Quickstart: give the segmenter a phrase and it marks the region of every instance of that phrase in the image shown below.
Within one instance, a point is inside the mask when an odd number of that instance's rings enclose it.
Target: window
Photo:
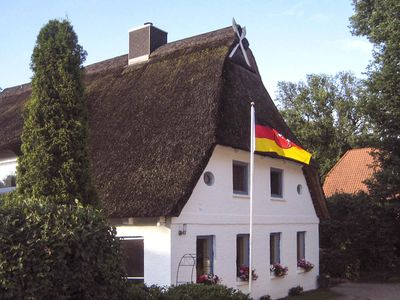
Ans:
[[[247,195],[248,193],[248,164],[243,162],[233,161],[233,193]]]
[[[196,262],[197,278],[204,274],[214,274],[214,236],[198,236],[196,243]]]
[[[11,159],[0,161],[0,194],[3,194],[11,191],[15,189],[16,185],[16,168],[17,162],[16,158],[12,158],[14,159]]]
[[[279,169],[271,168],[270,175],[270,181],[271,193],[271,197],[282,198],[283,196],[283,170]]]
[[[125,269],[127,275],[127,279],[132,281],[136,283],[140,283],[144,282],[144,242],[143,237],[125,237],[121,239],[121,247]]]
[[[280,247],[281,233],[271,233],[270,236],[270,265],[273,265],[277,263],[280,263]]]
[[[237,254],[236,260],[237,272],[237,277],[239,277],[240,273],[239,274],[240,267],[244,266],[247,267],[249,266],[249,234],[239,234],[241,235],[237,235],[237,241],[236,245],[237,249],[236,255]]]
[[[297,232],[297,258],[298,262],[300,259],[305,259],[305,232],[303,231],[301,232]]]

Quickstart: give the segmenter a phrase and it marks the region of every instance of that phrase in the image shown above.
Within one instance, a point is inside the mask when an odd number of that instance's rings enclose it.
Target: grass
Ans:
[[[305,292],[298,296],[289,296],[283,299],[286,300],[326,300],[335,299],[340,296],[339,294],[332,291],[328,289],[316,289],[318,290],[314,290],[306,292]]]

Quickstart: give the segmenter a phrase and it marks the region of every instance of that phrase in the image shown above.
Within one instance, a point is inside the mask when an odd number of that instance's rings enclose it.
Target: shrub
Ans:
[[[290,289],[289,290],[289,296],[295,296],[300,295],[303,291],[303,287],[299,286],[295,286],[297,287],[294,287]]]
[[[243,294],[241,291],[237,290],[221,285],[208,285],[190,284],[185,285],[181,285],[169,288],[164,295],[166,295],[164,299],[173,300],[195,300],[199,299],[206,300],[212,300],[216,299],[223,300],[227,300],[231,299],[236,300],[245,300],[250,299],[248,295]]]
[[[321,248],[320,265],[320,272],[328,274],[333,277],[352,279],[365,278],[372,275],[377,279],[384,279],[394,273],[399,273],[400,261],[400,206],[397,202],[382,203],[365,194],[352,195],[344,194],[339,194],[328,199],[328,206],[332,219],[322,221],[320,227],[320,244]]]
[[[32,199],[26,201],[8,195],[0,207],[0,293],[4,299],[126,299],[126,286],[119,247],[119,243],[115,236],[115,229],[109,227],[106,220],[99,211],[93,208],[79,205],[59,205]]]
[[[265,295],[261,297],[260,296],[259,300],[271,300],[271,296],[269,295]]]

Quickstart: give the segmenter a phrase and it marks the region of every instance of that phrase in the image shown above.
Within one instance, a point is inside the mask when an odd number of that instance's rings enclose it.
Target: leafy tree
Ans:
[[[56,203],[74,203],[76,198],[84,204],[96,204],[96,197],[90,182],[86,141],[87,137],[86,112],[85,103],[83,95],[84,90],[82,80],[82,64],[87,54],[78,43],[78,39],[70,23],[66,20],[61,21],[52,20],[40,30],[32,56],[31,68],[34,74],[32,80],[32,96],[26,107],[24,126],[22,136],[22,156],[19,157],[17,173],[18,183],[17,191],[19,195],[37,198],[45,198]]]
[[[373,60],[367,70],[368,78],[366,82],[369,96],[367,100],[366,110],[375,125],[380,138],[380,152],[376,154],[382,168],[375,175],[370,185],[370,191],[377,195],[383,200],[387,199],[400,198],[400,92],[400,2],[396,0],[353,0],[355,13],[351,18],[351,23],[353,34],[366,37],[374,45],[373,54]]]
[[[352,73],[342,72],[334,76],[319,74],[308,75],[306,82],[279,82],[277,98],[280,104],[281,113],[304,147],[313,154],[313,158],[320,164],[320,170],[323,176],[330,170],[344,152],[351,148],[364,146],[372,144],[374,140],[368,120],[364,116],[362,110],[363,106],[362,97],[364,90],[361,82]]]
[[[321,256],[320,269],[321,273],[327,273],[335,277],[341,277],[351,279],[357,279],[361,277],[375,279],[384,279],[393,275],[399,275],[400,259],[400,202],[393,201],[388,205],[383,205],[365,193],[360,193],[356,195],[344,194],[337,194],[329,198],[327,202],[331,217],[330,219],[322,220],[320,226],[320,238]]]

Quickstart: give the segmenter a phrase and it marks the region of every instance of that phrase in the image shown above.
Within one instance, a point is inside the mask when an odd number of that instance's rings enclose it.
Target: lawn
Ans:
[[[298,296],[289,296],[283,299],[286,300],[326,300],[335,299],[340,296],[340,295],[328,289],[317,289],[319,290],[308,291],[310,292],[305,292]]]

